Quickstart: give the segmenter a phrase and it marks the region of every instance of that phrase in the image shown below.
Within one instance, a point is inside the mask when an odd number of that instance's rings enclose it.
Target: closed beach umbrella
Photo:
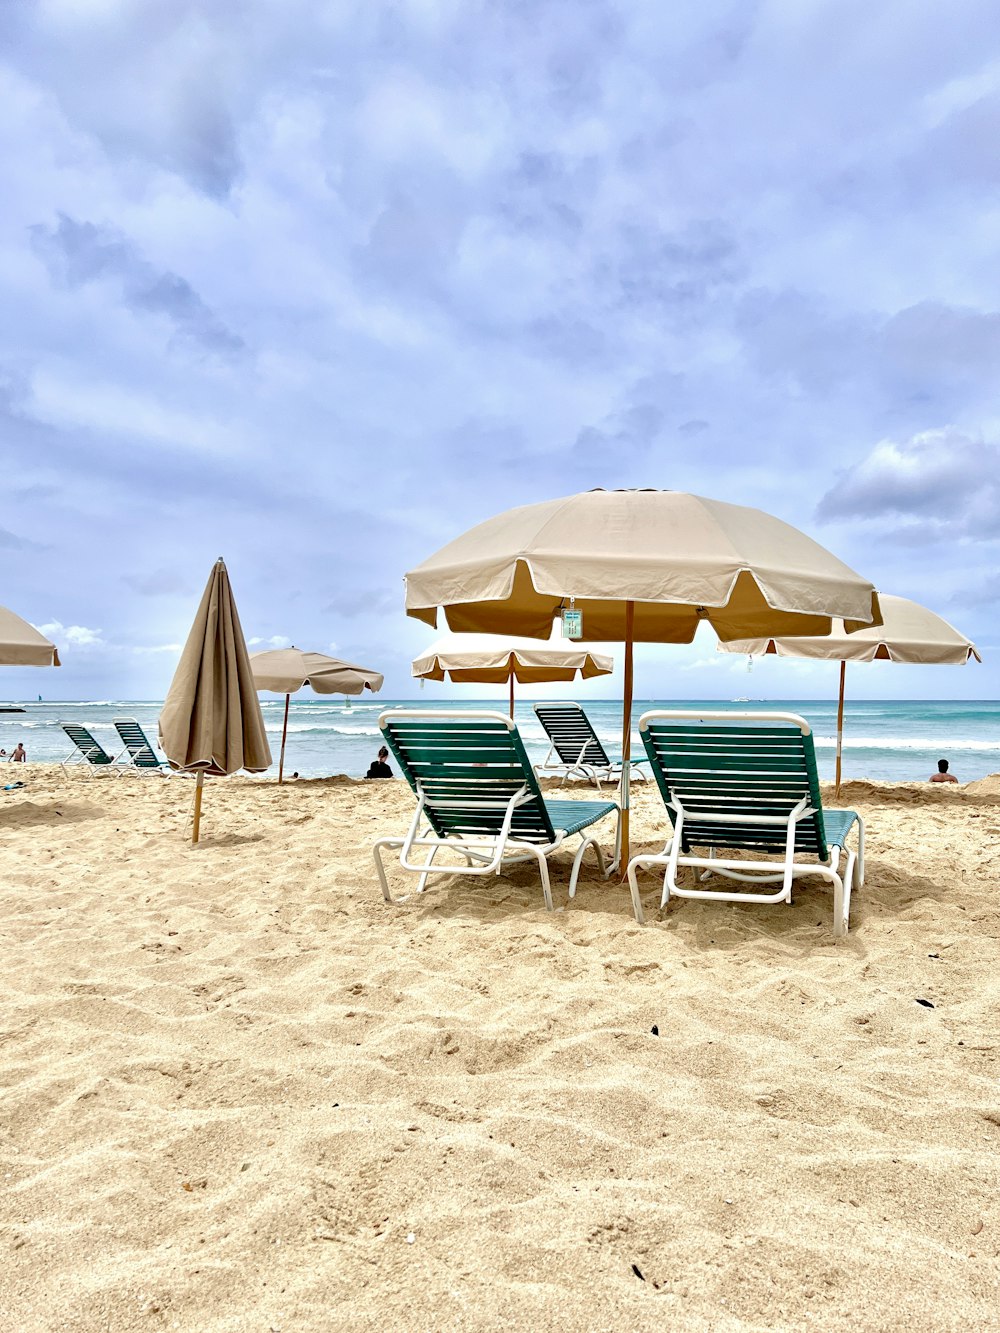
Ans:
[[[702,620],[710,623],[723,641],[769,634],[828,634],[834,617],[844,618],[850,631],[881,621],[875,588],[807,535],[762,511],[677,492],[653,490],[611,491],[598,490],[510,510],[474,527],[439,550],[406,576],[406,611],[413,617],[435,626],[440,607],[451,630],[517,634],[547,638],[554,616],[574,610],[583,614],[578,638],[625,643],[625,687],[622,753],[623,857],[628,855],[628,761],[631,745],[632,651],[634,642],[690,642]]]
[[[880,660],[921,665],[963,665],[972,659],[982,660],[974,644],[944,619],[929,609],[906,598],[883,594],[879,597],[883,623],[847,634],[841,621],[835,621],[829,635],[815,638],[789,637],[764,637],[718,644],[720,649],[727,652],[833,661],[840,661],[835,782],[838,790],[841,784],[844,700],[847,662],[869,662]]]
[[[29,623],[11,611],[0,607],[0,664],[19,666],[60,666],[57,648]]]
[[[268,650],[251,655],[250,660],[256,689],[286,694],[279,766],[279,784],[283,783],[283,770],[289,710],[290,694],[308,685],[318,694],[360,695],[365,688],[375,693],[381,689],[384,679],[383,674],[318,653],[302,651],[292,647],[286,649]]]
[[[578,675],[585,679],[612,674],[614,664],[611,657],[594,653],[570,641],[558,639],[544,643],[529,639],[513,639],[492,635],[458,634],[442,637],[412,662],[412,674],[415,678],[470,683],[509,683],[510,717],[514,716],[514,683],[547,683],[571,681]]]
[[[192,842],[199,838],[203,775],[227,776],[243,768],[257,773],[270,767],[271,757],[251,666],[225,564],[220,557],[212,571],[160,715],[159,724],[160,743],[173,769],[197,772]]]

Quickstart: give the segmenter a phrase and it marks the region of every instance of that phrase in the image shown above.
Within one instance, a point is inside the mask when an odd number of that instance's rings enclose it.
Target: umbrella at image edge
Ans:
[[[649,490],[613,491],[597,490],[506,511],[466,531],[406,575],[406,614],[435,626],[441,609],[450,629],[547,637],[554,618],[571,604],[582,613],[582,639],[625,642],[622,756],[627,768],[622,787],[623,860],[627,861],[629,824],[627,760],[630,756],[634,642],[691,643],[700,622],[709,621],[722,641],[769,635],[828,635],[834,617],[843,618],[848,632],[882,623],[876,588],[807,535],[763,511],[673,491]]]
[[[248,654],[225,564],[221,559],[214,565],[159,718],[159,742],[173,769],[198,773],[192,842],[199,840],[202,786],[204,775],[227,776],[241,769],[260,773],[271,765],[271,756]]]
[[[57,648],[29,623],[8,609],[0,607],[0,664],[15,666],[39,666],[44,667],[61,665]]]
[[[308,684],[316,694],[361,695],[365,688],[378,693],[384,682],[383,674],[318,653],[293,648],[268,650],[251,655],[250,662],[256,689],[285,694],[285,704],[279,765],[279,785],[283,783],[283,770],[289,712],[290,696]]]
[[[412,662],[413,678],[425,680],[496,684],[509,683],[509,714],[514,717],[514,683],[548,683],[572,681],[579,674],[583,679],[612,674],[614,666],[613,659],[578,646],[571,641],[556,639],[543,643],[531,639],[517,640],[491,635],[455,634],[442,637]]]
[[[982,661],[976,646],[948,622],[924,606],[905,598],[881,594],[882,624],[847,634],[840,622],[834,622],[830,635],[813,638],[791,637],[768,637],[718,644],[718,650],[723,652],[840,662],[835,781],[837,792],[841,785],[846,663],[882,661],[920,665],[963,665],[971,660]]]

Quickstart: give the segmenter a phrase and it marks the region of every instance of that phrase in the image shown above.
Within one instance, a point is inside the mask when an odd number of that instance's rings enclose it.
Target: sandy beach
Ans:
[[[4,1327],[21,1330],[457,1330],[508,1327],[552,1330],[816,1328],[942,1330],[998,1327],[1000,1101],[997,1090],[1000,780],[954,789],[851,783],[842,794],[868,821],[868,885],[855,897],[849,938],[833,941],[830,899],[820,884],[798,886],[792,908],[676,902],[659,914],[654,879],[643,880],[650,926],[634,925],[626,888],[585,874],[578,897],[567,906],[568,856],[553,871],[557,913],[545,914],[536,873],[527,867],[486,884],[447,878],[419,897],[393,872],[403,903],[383,905],[371,863],[372,838],[405,828],[413,801],[402,782],[225,780],[207,787],[203,845],[189,846],[190,781],[76,775],[28,764],[23,792],[2,793],[0,915],[4,959],[0,1021],[0,1307]],[[665,836],[658,797],[635,789],[634,844],[650,849]]]

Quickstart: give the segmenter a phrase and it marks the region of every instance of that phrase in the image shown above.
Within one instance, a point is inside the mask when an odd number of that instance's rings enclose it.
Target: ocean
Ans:
[[[929,777],[939,758],[947,758],[960,782],[1000,771],[1000,701],[848,701],[845,712],[844,777],[915,781]],[[423,698],[416,701],[375,700],[370,696],[346,703],[305,694],[291,701],[285,771],[311,777],[340,773],[358,776],[364,773],[379,748],[378,714],[389,707],[450,708],[463,712],[483,707],[505,712],[505,701],[496,696],[478,701]],[[114,717],[135,717],[154,740],[161,703],[154,701],[24,702],[24,714],[0,713],[0,747],[10,753],[19,740],[24,742],[29,761],[59,761],[72,749],[59,724],[62,720],[83,723],[109,751],[115,748]],[[748,702],[636,700],[633,712],[634,727],[642,713],[653,707],[781,710],[803,715],[813,728],[822,778],[833,778],[836,728],[836,701],[755,701]],[[620,752],[621,704],[613,700],[587,700],[584,707],[611,754]],[[516,716],[530,756],[540,762],[548,746],[527,700],[516,705]],[[284,700],[261,700],[276,773]],[[633,755],[642,755],[641,742],[633,731]]]

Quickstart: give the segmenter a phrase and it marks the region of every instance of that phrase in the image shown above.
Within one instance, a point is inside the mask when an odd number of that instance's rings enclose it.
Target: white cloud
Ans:
[[[66,626],[56,620],[42,625],[35,626],[40,632],[60,646],[67,643],[77,647],[108,647],[102,637],[102,630],[89,628],[85,626],[73,625]]]
[[[248,647],[257,647],[263,649],[284,649],[292,646],[292,640],[286,636],[280,635],[275,635],[268,637],[252,636],[247,641]]]

